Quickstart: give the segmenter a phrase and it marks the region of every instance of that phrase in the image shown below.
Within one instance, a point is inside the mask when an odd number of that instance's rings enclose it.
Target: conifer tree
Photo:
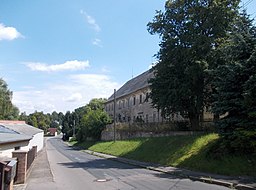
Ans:
[[[256,28],[253,24],[253,20],[250,20],[249,16],[244,11],[236,21],[233,26],[233,30],[229,34],[229,38],[218,50],[220,57],[219,59],[221,63],[213,73],[215,91],[214,96],[215,100],[213,103],[213,112],[216,114],[221,115],[220,120],[217,122],[219,131],[222,137],[217,145],[211,148],[210,152],[215,152],[222,155],[226,153],[233,154],[241,153],[246,154],[256,154],[256,101],[255,97],[256,93]]]
[[[256,90],[256,29],[253,25],[253,22],[245,12],[243,12],[240,17],[236,20],[229,38],[224,45],[220,48],[223,53],[223,59],[225,60],[225,64],[219,65],[215,72],[213,72],[215,76],[215,86],[216,90],[215,97],[215,101],[213,104],[213,110],[215,114],[223,115],[223,117],[219,122],[221,132],[226,133],[232,133],[236,128],[250,129],[255,128],[256,120],[256,99],[255,101]]]

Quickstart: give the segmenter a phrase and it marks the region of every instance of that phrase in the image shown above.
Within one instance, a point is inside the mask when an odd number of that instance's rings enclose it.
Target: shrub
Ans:
[[[248,155],[255,154],[256,156],[256,130],[250,130],[252,131],[242,129],[238,129],[229,134],[226,134],[220,138],[217,142],[213,144],[209,150],[208,155],[209,156],[216,158],[221,158],[228,154],[235,155]]]

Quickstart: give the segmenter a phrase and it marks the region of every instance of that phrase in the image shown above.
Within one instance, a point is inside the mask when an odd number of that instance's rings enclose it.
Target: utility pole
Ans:
[[[75,119],[73,122],[73,137],[75,137]]]
[[[116,142],[116,89],[114,89],[114,142]]]

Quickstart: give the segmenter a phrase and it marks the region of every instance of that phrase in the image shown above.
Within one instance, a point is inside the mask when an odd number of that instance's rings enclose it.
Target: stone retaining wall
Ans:
[[[185,127],[186,123],[161,123],[163,124],[156,123],[155,125],[151,123],[150,125],[144,124],[146,123],[140,124],[136,124],[130,125],[126,123],[118,123],[116,126],[116,140],[123,140],[135,138],[148,137],[160,137],[169,136],[188,135],[201,134],[207,132],[211,132],[215,129],[212,122],[204,122],[202,126],[202,131],[190,131]],[[109,141],[114,139],[114,129],[113,125],[108,125],[106,129],[101,133],[101,140],[105,141]]]

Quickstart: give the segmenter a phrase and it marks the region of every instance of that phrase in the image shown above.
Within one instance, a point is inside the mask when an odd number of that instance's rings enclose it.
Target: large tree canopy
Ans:
[[[99,98],[101,99],[92,99],[85,107],[86,112],[82,117],[77,136],[79,141],[84,141],[89,138],[96,140],[100,140],[101,134],[101,133],[105,128],[108,123],[110,123],[110,119],[108,115],[104,110],[104,104],[106,101],[106,99]]]
[[[110,119],[108,115],[104,110],[104,104],[106,101],[106,99],[98,98],[94,98],[96,99],[92,99],[89,103],[84,106],[80,107],[76,109],[72,113],[68,111],[65,115],[63,119],[62,125],[63,125],[62,131],[65,135],[64,136],[64,140],[66,140],[75,135],[78,141],[86,141],[88,138],[96,140],[100,140],[101,132],[110,121]]]
[[[207,102],[207,92],[210,88],[208,82],[207,69],[213,66],[213,50],[218,47],[222,40],[230,29],[232,23],[238,12],[238,8],[239,0],[168,0],[165,5],[165,12],[157,11],[153,21],[148,24],[148,29],[151,34],[159,34],[161,38],[160,49],[157,55],[158,62],[153,69],[155,76],[150,82],[152,91],[151,96],[153,104],[162,111],[163,116],[179,112],[188,116],[193,130],[197,130],[199,126],[199,119]]]
[[[19,110],[16,106],[12,104],[12,91],[9,90],[8,87],[7,83],[2,79],[0,77],[0,119],[5,119],[9,120],[18,119],[19,114]]]

